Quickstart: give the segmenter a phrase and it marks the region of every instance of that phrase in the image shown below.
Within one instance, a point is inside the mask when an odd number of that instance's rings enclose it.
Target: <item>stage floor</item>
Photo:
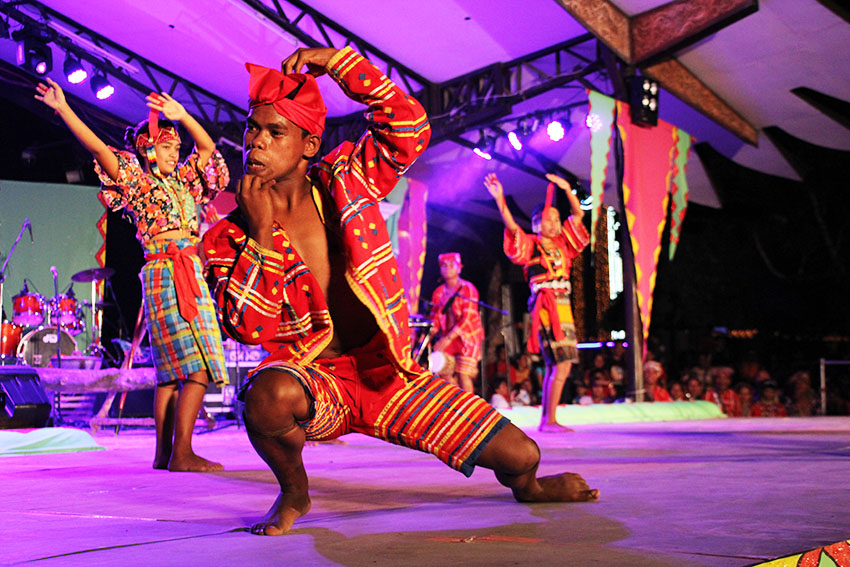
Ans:
[[[225,464],[227,471],[213,474],[173,473],[151,470],[154,438],[151,429],[97,432],[93,438],[107,450],[0,458],[0,564],[108,566],[193,565],[464,565],[629,565],[748,565],[848,539],[850,528],[850,418],[722,419],[578,426],[572,434],[541,434],[528,430],[544,451],[541,472],[577,471],[602,492],[599,502],[584,504],[519,504],[482,468],[469,480],[426,455],[357,435],[345,436],[342,443],[305,447],[304,457],[311,484],[312,512],[296,523],[291,534],[276,538],[253,536],[244,529],[267,510],[278,492],[273,476],[253,451],[243,430],[233,426],[195,436],[196,452]]]

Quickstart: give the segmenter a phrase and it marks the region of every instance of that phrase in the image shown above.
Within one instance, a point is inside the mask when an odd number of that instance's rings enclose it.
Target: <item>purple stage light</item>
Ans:
[[[565,134],[565,130],[561,123],[557,120],[550,122],[547,126],[547,133],[552,141],[557,142],[564,138]]]
[[[510,131],[507,136],[510,143],[513,148],[518,151],[522,150],[523,145],[515,131]]]
[[[476,154],[480,157],[487,160],[491,160],[492,156],[487,152],[479,148],[474,148],[473,150],[475,154]]]
[[[69,53],[66,58],[63,67],[64,72],[69,83],[74,84],[78,84],[84,81],[88,76],[86,71],[79,60]]]
[[[587,115],[586,120],[586,125],[592,132],[596,132],[600,130],[603,125],[601,117],[597,113],[592,113]]]
[[[115,91],[114,87],[110,84],[106,76],[102,71],[98,71],[92,79],[91,84],[92,91],[99,100],[104,100],[112,96]]]

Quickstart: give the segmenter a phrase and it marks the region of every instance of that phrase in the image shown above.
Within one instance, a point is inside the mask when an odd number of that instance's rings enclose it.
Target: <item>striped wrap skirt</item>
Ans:
[[[141,271],[145,317],[153,353],[158,383],[165,383],[186,379],[192,372],[207,371],[210,379],[219,385],[228,383],[220,329],[217,321],[214,303],[202,274],[202,265],[197,253],[185,256],[191,260],[187,275],[194,278],[200,293],[194,298],[198,313],[190,320],[185,319],[180,312],[174,261],[169,255],[175,252],[174,246],[181,250],[195,246],[198,239],[183,238],[171,240],[167,239],[154,240],[144,245],[146,262]]]

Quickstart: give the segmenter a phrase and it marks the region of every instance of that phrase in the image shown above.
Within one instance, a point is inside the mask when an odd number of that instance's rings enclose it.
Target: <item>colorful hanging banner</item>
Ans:
[[[588,90],[589,107],[586,125],[590,129],[591,159],[591,199],[592,203],[591,226],[590,232],[591,236],[590,247],[594,251],[596,236],[596,227],[601,213],[605,181],[609,160],[615,105],[615,99],[594,91]]]
[[[669,259],[673,261],[681,232],[681,227],[685,217],[688,201],[688,187],[686,177],[686,167],[692,142],[691,135],[675,127],[674,134],[676,148],[673,163],[673,173],[671,193],[671,220],[669,244]]]
[[[657,263],[660,254],[662,233],[666,219],[669,191],[673,173],[673,160],[676,150],[675,127],[659,119],[657,126],[650,128],[632,124],[628,104],[617,101],[617,122],[623,145],[624,163],[623,195],[628,226],[634,255],[637,295],[643,330],[644,353],[650,322]]]

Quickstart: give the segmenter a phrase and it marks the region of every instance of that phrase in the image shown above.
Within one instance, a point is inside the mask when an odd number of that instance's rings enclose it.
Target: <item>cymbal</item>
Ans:
[[[78,272],[71,277],[71,280],[75,282],[82,283],[97,281],[107,279],[114,275],[115,271],[113,268],[107,267],[101,268],[92,268]]]

